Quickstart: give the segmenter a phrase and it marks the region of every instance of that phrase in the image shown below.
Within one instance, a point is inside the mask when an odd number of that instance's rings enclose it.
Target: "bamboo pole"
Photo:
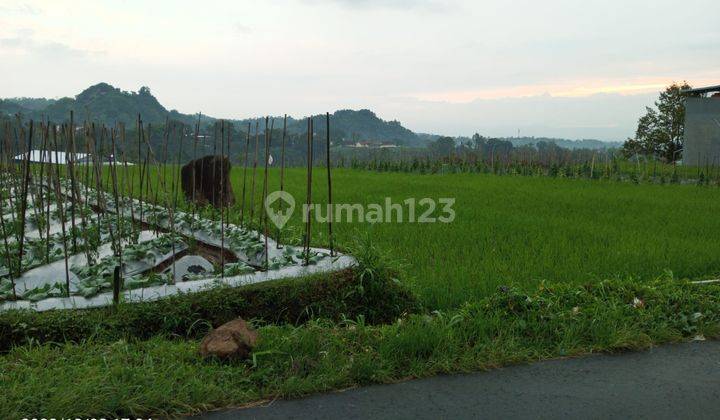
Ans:
[[[255,204],[254,206],[255,192],[255,186],[256,172],[258,160],[259,126],[259,122],[256,120],[255,144],[254,157],[253,165],[251,187],[250,200],[250,225],[252,225],[254,216],[254,212]]]
[[[241,218],[240,223],[244,228],[245,201],[246,193],[247,165],[248,167],[248,154],[249,150],[250,138],[251,123],[248,123],[248,128],[247,130],[246,141],[244,158],[243,173],[243,185],[242,189],[241,212]]]
[[[4,217],[4,197],[2,193],[1,195],[2,190],[0,190],[0,229],[2,230],[2,234],[4,243],[6,260],[13,293],[13,298],[17,301],[16,287],[13,273],[12,260],[9,246],[7,237],[8,235],[5,225]],[[3,183],[4,185],[4,178]]]
[[[177,214],[176,213],[178,202],[179,189],[178,186],[180,179],[181,174],[180,163],[182,158],[183,142],[183,131],[181,128],[180,133],[180,138],[177,161],[175,166],[178,166],[177,177],[173,176],[173,203],[171,215]],[[173,283],[175,282],[176,270],[176,247],[174,239],[172,242],[172,267]],[[171,225],[173,234],[176,234],[174,220],[171,220]]]
[[[287,120],[287,114],[285,114],[283,121],[283,130],[281,144],[281,153],[280,176],[280,189],[281,193],[284,192],[284,181],[285,159],[285,144],[286,140]],[[277,249],[281,249],[281,229],[278,225],[277,230],[277,241],[276,243]],[[279,212],[282,213],[283,207],[283,200],[279,200]]]
[[[55,192],[58,208],[60,212],[61,227],[65,268],[66,280],[66,288],[67,296],[70,297],[70,285],[69,274],[68,257],[66,236],[65,223],[65,212],[62,193],[60,187],[60,173],[57,146],[57,131],[54,127],[53,132],[53,143],[55,151],[56,162],[55,185]]]
[[[269,155],[269,151],[272,134],[271,134],[274,124],[274,118],[270,128],[270,133],[267,129],[268,123],[268,118],[267,116],[265,124],[266,128],[265,153],[264,178],[262,210],[264,230],[264,256],[265,270],[268,270],[269,266],[268,243],[268,220],[265,209],[265,204],[267,200],[268,192],[268,175]]]
[[[46,263],[49,264],[50,263],[49,259],[51,247],[50,234],[51,208],[51,199],[50,195],[54,190],[53,176],[52,165],[52,157],[53,153],[48,150],[48,162],[47,180],[48,196],[46,202],[46,238],[48,238],[46,242]],[[48,140],[48,149],[50,148],[49,139]],[[57,129],[53,125],[53,130]],[[47,124],[50,126],[50,123]],[[57,197],[54,198],[57,200]]]
[[[225,131],[225,124],[224,120],[221,120],[220,143],[221,157],[220,162],[222,166],[220,168],[220,206],[221,248],[220,252],[221,262],[221,279],[224,279],[225,251],[225,226],[224,222],[225,208],[225,166],[224,164],[225,160],[223,143]],[[213,166],[214,170],[218,160],[215,158]]]
[[[331,167],[330,150],[331,141],[330,140],[330,115],[328,111],[326,114],[326,163],[327,171],[328,193],[328,229],[330,253],[331,257],[334,256],[334,247],[332,223],[333,222],[332,193]]]
[[[192,214],[192,218],[194,219],[197,208],[196,185],[196,172],[197,150],[198,142],[200,125],[201,113],[198,116],[198,122],[196,123],[195,130],[193,151],[192,174],[192,200],[191,204],[192,208],[191,210]]]
[[[310,215],[311,210],[310,207],[312,200],[312,180],[313,158],[313,140],[314,134],[313,119],[311,116],[308,121],[308,147],[307,194],[307,206],[305,217],[306,215],[306,236],[305,240],[306,244],[305,249],[305,266],[309,265],[311,237],[311,231],[312,223]]]
[[[117,232],[117,248],[115,252],[119,259],[119,265],[122,269],[123,262],[122,249],[122,226],[120,202],[119,198],[116,156],[117,156],[116,143],[115,139],[117,134],[115,129],[111,129],[111,145],[113,158],[110,162],[110,169],[113,187],[113,193],[115,205],[116,224]]]
[[[224,182],[231,186],[232,185],[231,170],[231,153],[230,144],[232,136],[232,124],[228,124],[226,142],[225,142],[227,150],[226,155],[229,164],[228,166],[228,170],[225,174],[225,178]],[[226,213],[225,222],[225,226],[229,228],[230,212],[230,208],[229,201],[226,196],[226,202],[227,202],[225,211]]]
[[[133,236],[131,242],[136,243],[137,234],[135,220],[135,215],[133,203],[134,188],[133,183],[128,172],[129,170],[126,153],[127,143],[125,127],[125,123],[121,123],[120,128],[120,132],[122,147],[123,175],[123,202],[129,202],[130,204],[131,221],[130,223]],[[124,197],[127,193],[128,197]]]
[[[269,156],[269,146],[272,141],[272,133],[274,129],[274,119],[270,120],[270,124],[269,131],[267,125],[269,117],[266,117],[265,138],[265,143],[267,155],[265,164],[266,170],[265,176],[267,176],[267,168]],[[264,209],[266,199],[267,187],[265,179],[263,189],[263,200],[261,204],[260,221],[261,225],[264,225],[267,215]]]
[[[215,183],[217,175],[216,170],[217,172],[217,144],[218,130],[218,126],[217,121],[213,127],[213,143],[212,178],[212,182]],[[211,197],[212,204],[214,207],[217,203],[215,193],[215,188],[212,188]]]
[[[141,225],[143,221],[144,210],[143,205],[143,197],[144,175],[145,165],[142,158],[141,146],[142,126],[143,128],[141,117],[138,113],[136,132],[137,130],[137,139],[138,161],[138,165],[140,165],[139,172],[139,214]]]
[[[33,121],[30,119],[28,142],[28,150],[24,160],[24,168],[23,166],[24,173],[23,178],[22,197],[20,213],[20,228],[18,233],[19,235],[19,247],[18,274],[22,273],[22,259],[24,252],[25,224],[26,224],[25,217],[27,206],[27,196],[30,173],[30,151],[32,150],[33,132]]]
[[[75,178],[74,173],[74,157],[71,152],[72,152],[74,139],[74,114],[71,110],[70,117],[70,124],[67,128],[69,136],[68,135],[69,142],[66,146],[66,168],[68,172],[71,184],[71,195],[72,199],[70,204],[71,212],[71,235],[73,254],[77,253],[77,245],[76,214],[75,210],[77,202]]]

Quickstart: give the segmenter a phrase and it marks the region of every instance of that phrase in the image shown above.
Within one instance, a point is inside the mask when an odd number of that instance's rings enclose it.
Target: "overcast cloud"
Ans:
[[[621,140],[633,133],[636,119],[662,87],[674,81],[686,80],[694,85],[720,84],[720,4],[717,0],[655,1],[586,0],[510,1],[310,0],[240,1],[12,1],[0,0],[0,59],[3,63],[0,96],[70,96],[102,80],[128,91],[147,85],[165,106],[187,113],[198,112],[228,118],[287,113],[298,116],[346,108],[370,108],[386,119],[396,119],[415,131],[455,135],[477,132],[489,135],[528,135]]]

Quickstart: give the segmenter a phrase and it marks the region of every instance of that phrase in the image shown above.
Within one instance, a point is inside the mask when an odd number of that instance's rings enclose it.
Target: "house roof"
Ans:
[[[33,163],[55,163],[66,164],[71,158],[72,154],[67,154],[64,152],[56,151],[31,150],[29,157],[29,161]],[[80,161],[85,159],[88,155],[84,153],[76,153],[74,161]],[[27,152],[26,152],[14,157],[14,159],[24,161],[27,157]]]
[[[716,86],[711,86],[684,90],[681,92],[688,94],[703,94],[713,92],[720,92],[720,85],[714,85]]]

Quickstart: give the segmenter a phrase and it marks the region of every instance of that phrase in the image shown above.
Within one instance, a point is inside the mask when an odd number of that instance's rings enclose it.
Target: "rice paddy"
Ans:
[[[388,196],[395,204],[409,198],[455,198],[456,219],[451,223],[347,223],[337,219],[333,224],[336,245],[343,248],[365,234],[405,266],[406,281],[430,309],[448,309],[488,295],[502,285],[532,286],[542,281],[580,284],[588,281],[629,276],[639,280],[656,278],[670,270],[676,277],[705,278],[720,275],[720,243],[716,239],[720,234],[720,190],[713,186],[641,184],[616,181],[460,173],[425,175],[345,169],[333,169],[333,202],[338,203],[383,204]],[[305,197],[306,169],[292,168],[285,171],[285,188],[299,203]],[[281,234],[286,240],[300,244],[303,230],[302,213],[297,208]],[[315,223],[313,245],[328,246],[327,226]],[[327,184],[318,179],[313,186],[313,200],[320,203],[326,202]],[[230,178],[235,192],[242,191],[242,168],[234,167]],[[268,191],[279,189],[279,170],[270,170]],[[228,210],[230,222],[236,222],[242,213],[238,205]],[[263,198],[257,193],[254,202],[258,209]]]

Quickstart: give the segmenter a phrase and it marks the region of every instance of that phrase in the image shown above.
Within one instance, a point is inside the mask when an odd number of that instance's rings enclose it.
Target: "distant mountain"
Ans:
[[[19,106],[31,110],[41,110],[46,108],[50,105],[57,101],[55,99],[37,98],[19,97],[17,98],[8,98],[7,101],[14,103]]]
[[[40,98],[14,98],[0,99],[0,116],[21,114],[26,119],[48,119],[54,122],[64,122],[69,119],[70,111],[74,111],[76,122],[88,120],[111,126],[123,121],[129,128],[135,127],[138,112],[145,123],[151,123],[156,126],[164,124],[166,120],[178,121],[193,127],[197,121],[197,116],[166,109],[151,93],[149,88],[141,87],[138,92],[123,91],[106,83],[100,83],[86,89],[73,98],[50,99]],[[385,121],[368,109],[354,110],[336,110],[331,116],[332,138],[347,141],[390,141],[401,145],[424,146],[441,136],[433,134],[415,133],[405,127],[398,121]],[[517,146],[536,144],[541,141],[554,143],[563,148],[576,149],[601,149],[620,147],[621,143],[612,143],[589,139],[578,140],[532,137],[502,138]],[[307,119],[288,118],[288,133],[296,136],[307,132]],[[315,115],[313,118],[315,133],[325,133],[325,115]],[[229,121],[242,131],[246,131],[248,122],[253,125],[253,131],[258,118]],[[207,126],[218,120],[203,115],[201,125],[208,132],[213,130]],[[282,128],[282,119],[276,116],[275,129]],[[455,141],[462,142],[470,138],[460,137]],[[260,130],[264,130],[264,123],[260,122]]]
[[[63,122],[68,120],[71,110],[75,112],[75,121],[93,121],[112,126],[119,122],[123,122],[130,127],[134,126],[139,112],[145,123],[162,124],[168,119],[194,126],[198,116],[179,113],[175,110],[167,110],[151,93],[149,88],[143,87],[137,92],[123,91],[106,83],[100,83],[86,89],[74,98],[64,98],[56,100],[40,98],[10,98],[0,101],[0,115],[11,115],[20,114],[25,118],[40,119],[45,118],[55,122]],[[417,140],[417,136],[397,121],[386,121],[379,118],[370,110],[364,109],[359,111],[349,110],[334,111],[331,118],[333,136],[354,140],[372,140],[406,142]],[[306,120],[288,118],[288,132],[298,134],[306,132]],[[324,132],[324,115],[313,116],[315,132]],[[229,121],[244,128],[249,123],[255,124],[256,119]],[[203,116],[202,126],[217,121],[213,117]],[[283,123],[276,120],[276,128]]]
[[[136,123],[138,112],[142,117],[144,122],[162,124],[168,118],[192,124],[196,118],[173,111],[169,111],[160,104],[147,87],[143,87],[137,92],[125,92],[106,83],[100,83],[86,89],[74,98],[62,98],[58,100],[50,100],[42,98],[9,98],[0,103],[0,114],[21,114],[26,118],[40,119],[45,118],[55,122],[63,122],[69,118],[70,111],[74,111],[76,121],[86,120],[99,122],[109,125],[114,125],[118,122],[123,122],[129,125]]]
[[[397,121],[386,121],[381,119],[372,111],[365,109],[359,110],[338,110],[330,115],[331,127],[331,133],[335,139],[350,141],[372,140],[385,141],[391,141],[402,144],[408,144],[419,141],[417,135],[410,130],[404,127]],[[307,133],[307,119],[296,119],[288,116],[287,131],[290,135]],[[325,115],[313,115],[314,132],[325,133]],[[254,126],[258,119],[246,119],[234,122],[241,124],[241,127],[246,127],[248,123]],[[276,117],[275,129],[282,128],[282,117]],[[260,129],[264,127],[262,122]]]

